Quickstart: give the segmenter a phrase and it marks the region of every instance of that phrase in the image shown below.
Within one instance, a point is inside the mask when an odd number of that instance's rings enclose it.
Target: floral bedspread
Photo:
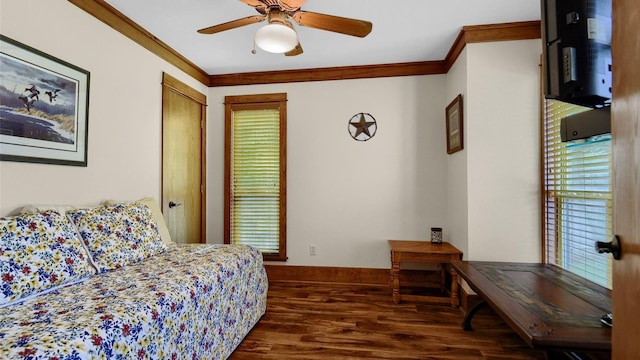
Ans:
[[[80,283],[73,284],[14,305],[0,309],[0,359],[226,359],[233,351],[265,312],[268,283],[260,252],[252,248],[240,245],[179,245],[170,247],[165,253],[119,269],[92,276]]]

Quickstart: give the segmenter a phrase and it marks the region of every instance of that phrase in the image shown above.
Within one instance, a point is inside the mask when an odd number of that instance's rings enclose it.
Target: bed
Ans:
[[[254,248],[242,245],[200,244],[195,245],[171,244],[153,256],[106,271],[100,271],[51,289],[5,304],[0,310],[0,359],[227,359],[265,312],[268,283],[260,252]],[[4,253],[0,247],[0,259]],[[30,281],[39,282],[33,276]]]

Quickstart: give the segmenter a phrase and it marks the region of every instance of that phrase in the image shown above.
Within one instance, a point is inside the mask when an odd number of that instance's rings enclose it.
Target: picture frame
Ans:
[[[463,149],[464,145],[463,128],[463,109],[462,94],[459,94],[446,108],[446,132],[447,154],[451,154]]]
[[[0,35],[0,160],[78,166],[87,167],[89,94],[90,75],[88,71],[2,35]]]

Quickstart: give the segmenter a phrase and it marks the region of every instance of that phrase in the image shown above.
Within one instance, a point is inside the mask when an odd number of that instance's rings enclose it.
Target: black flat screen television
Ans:
[[[588,107],[601,107],[609,105],[611,100],[612,75],[611,38],[612,28],[611,24],[612,0],[541,0],[542,10],[542,32],[545,63],[545,97]]]

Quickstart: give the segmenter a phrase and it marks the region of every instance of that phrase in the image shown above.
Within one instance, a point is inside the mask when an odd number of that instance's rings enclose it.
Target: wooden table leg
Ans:
[[[471,321],[475,314],[481,309],[488,306],[487,302],[483,300],[481,300],[481,301],[475,304],[467,313],[463,321],[462,326],[463,330],[468,331],[472,331]]]
[[[399,274],[400,266],[399,262],[394,262],[393,261],[391,270],[392,284],[392,298],[395,303],[399,303],[400,301],[399,280]]]
[[[394,279],[393,268],[391,268],[390,271],[389,280],[388,284],[391,290],[393,287],[393,283]]]
[[[451,292],[450,296],[451,300],[451,306],[454,307],[458,307],[460,304],[459,292],[458,275],[456,271],[455,271],[452,266],[450,270],[451,276]]]
[[[389,286],[391,290],[391,293],[393,293],[394,278],[393,265],[393,252],[391,252],[390,255],[390,263],[391,263],[389,279]]]

